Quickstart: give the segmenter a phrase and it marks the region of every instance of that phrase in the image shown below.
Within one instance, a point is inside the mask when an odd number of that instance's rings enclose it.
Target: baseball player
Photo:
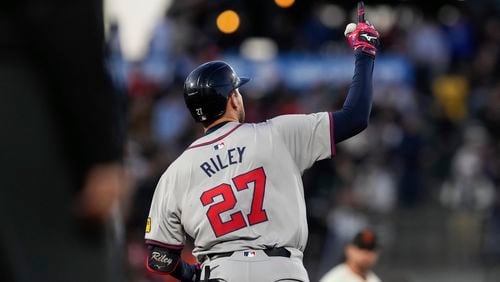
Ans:
[[[333,113],[325,112],[302,115],[283,115],[261,123],[244,123],[245,115],[243,99],[238,89],[250,79],[238,77],[229,65],[220,61],[209,62],[198,67],[187,77],[184,87],[185,102],[194,119],[202,124],[205,130],[205,135],[195,141],[170,165],[159,181],[154,194],[147,223],[145,238],[150,250],[146,263],[148,270],[162,274],[169,274],[183,281],[309,281],[302,259],[308,236],[303,186],[300,175],[316,161],[334,156],[336,144],[362,131],[367,126],[372,100],[372,75],[379,35],[375,28],[363,20],[363,12],[361,8],[358,24],[347,25],[346,35],[350,44],[355,51],[355,72],[348,96],[342,109]],[[190,265],[180,260],[180,252],[185,242],[186,234],[194,238],[194,253],[201,265]]]
[[[335,267],[328,272],[321,278],[320,282],[381,282],[380,278],[371,270],[377,261],[378,259],[378,247],[377,238],[374,232],[370,229],[365,229],[356,234],[351,243],[348,244],[345,248],[345,253],[346,261],[343,263]]]

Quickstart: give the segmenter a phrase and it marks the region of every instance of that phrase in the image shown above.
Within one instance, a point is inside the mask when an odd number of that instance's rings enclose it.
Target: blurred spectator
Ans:
[[[385,165],[381,164],[381,160],[366,160],[365,165],[360,167],[362,173],[359,173],[356,177],[353,184],[353,189],[354,197],[360,201],[369,210],[378,214],[386,214],[392,211],[396,203],[396,181],[394,177]]]
[[[399,181],[398,186],[399,194],[399,200],[402,205],[411,207],[418,203],[422,200],[423,194],[422,190],[423,186],[422,179],[420,155],[422,147],[422,143],[419,122],[416,117],[408,116],[404,116],[402,123],[402,129],[403,135],[400,143],[396,149],[396,158],[398,159]]]
[[[445,35],[433,21],[425,21],[417,25],[413,26],[408,32],[407,43],[407,54],[413,61],[415,65],[416,77],[417,82],[416,86],[419,91],[425,93],[429,93],[429,86],[433,76],[442,72],[445,71],[450,61],[450,51],[448,48],[448,43],[446,42]]]
[[[355,206],[359,206],[354,203],[352,192],[347,189],[342,189],[338,194],[338,206],[335,208],[329,211],[326,217],[327,231],[326,237],[325,237],[319,265],[319,273],[320,275],[324,273],[334,264],[338,263],[341,259],[343,253],[342,250],[347,243],[350,242],[357,231],[365,227],[369,224],[368,219],[363,213],[352,207]]]
[[[452,121],[457,122],[463,121],[468,115],[468,111],[466,102],[469,91],[468,82],[465,77],[457,75],[443,75],[436,78],[433,85],[434,94],[438,103],[442,107],[447,118]]]
[[[449,222],[449,233],[453,234],[448,242],[452,260],[456,263],[470,263],[471,259],[469,254],[475,254],[479,253],[479,249],[481,237],[476,235],[481,232],[481,226],[485,212],[491,208],[495,200],[495,193],[494,184],[485,173],[484,152],[489,139],[487,133],[483,127],[479,125],[471,124],[466,127],[464,133],[464,144],[458,150],[453,160],[450,178],[443,184],[441,192],[441,202],[454,210]],[[495,224],[490,226],[494,228]]]
[[[160,87],[166,87],[171,83],[174,77],[174,69],[175,65],[171,63],[173,61],[175,53],[173,43],[175,42],[173,37],[175,35],[171,21],[167,18],[164,17],[162,21],[157,25],[153,33],[148,51],[148,52],[143,60],[142,69],[146,77]]]
[[[173,91],[169,94],[159,99],[154,106],[152,114],[153,135],[157,143],[164,145],[169,145],[171,148],[176,149],[176,140],[178,140],[184,132],[184,129],[190,125],[189,115],[185,108],[185,104],[182,97],[181,91]],[[182,152],[185,148],[179,148]]]
[[[453,160],[450,179],[443,183],[441,194],[441,200],[445,206],[455,209],[461,209],[475,211],[484,211],[491,207],[495,199],[495,193],[494,184],[489,178],[485,172],[484,154],[488,141],[488,137],[487,133],[483,127],[479,125],[470,125],[465,129],[464,136],[464,143],[458,150]]]
[[[430,71],[430,75],[440,71],[445,71],[450,59],[450,51],[448,48],[445,35],[433,21],[424,21],[419,25],[415,25],[409,32],[407,45],[409,57],[410,55],[417,65],[424,67]]]

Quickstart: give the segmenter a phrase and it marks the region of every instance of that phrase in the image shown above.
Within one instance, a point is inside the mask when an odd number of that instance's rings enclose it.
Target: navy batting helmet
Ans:
[[[249,81],[249,78],[238,77],[233,69],[227,63],[220,61],[212,61],[199,66],[189,74],[185,81],[184,88],[184,97],[186,104],[196,122],[209,122],[215,120],[225,113],[227,101],[229,96],[232,91]]]

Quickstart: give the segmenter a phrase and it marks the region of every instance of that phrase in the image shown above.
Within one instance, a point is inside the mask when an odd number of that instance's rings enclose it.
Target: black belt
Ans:
[[[267,248],[262,250],[267,256],[272,257],[285,257],[289,258],[291,255],[290,251],[283,247],[279,247],[275,248]],[[216,253],[211,254],[207,254],[208,258],[212,259],[231,256],[234,254],[234,250],[230,252]]]

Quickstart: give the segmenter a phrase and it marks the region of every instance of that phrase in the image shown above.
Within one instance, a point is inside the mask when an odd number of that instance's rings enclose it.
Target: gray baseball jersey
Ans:
[[[263,249],[269,247],[289,247],[303,251],[307,241],[308,232],[303,187],[301,177],[305,169],[311,167],[314,162],[334,155],[333,124],[331,113],[324,112],[306,115],[282,115],[262,123],[243,123],[229,122],[218,129],[198,139],[175,160],[161,177],[154,193],[146,230],[145,239],[171,247],[181,248],[185,241],[185,233],[194,238],[194,248],[193,253],[199,259],[207,254],[250,249]]]

